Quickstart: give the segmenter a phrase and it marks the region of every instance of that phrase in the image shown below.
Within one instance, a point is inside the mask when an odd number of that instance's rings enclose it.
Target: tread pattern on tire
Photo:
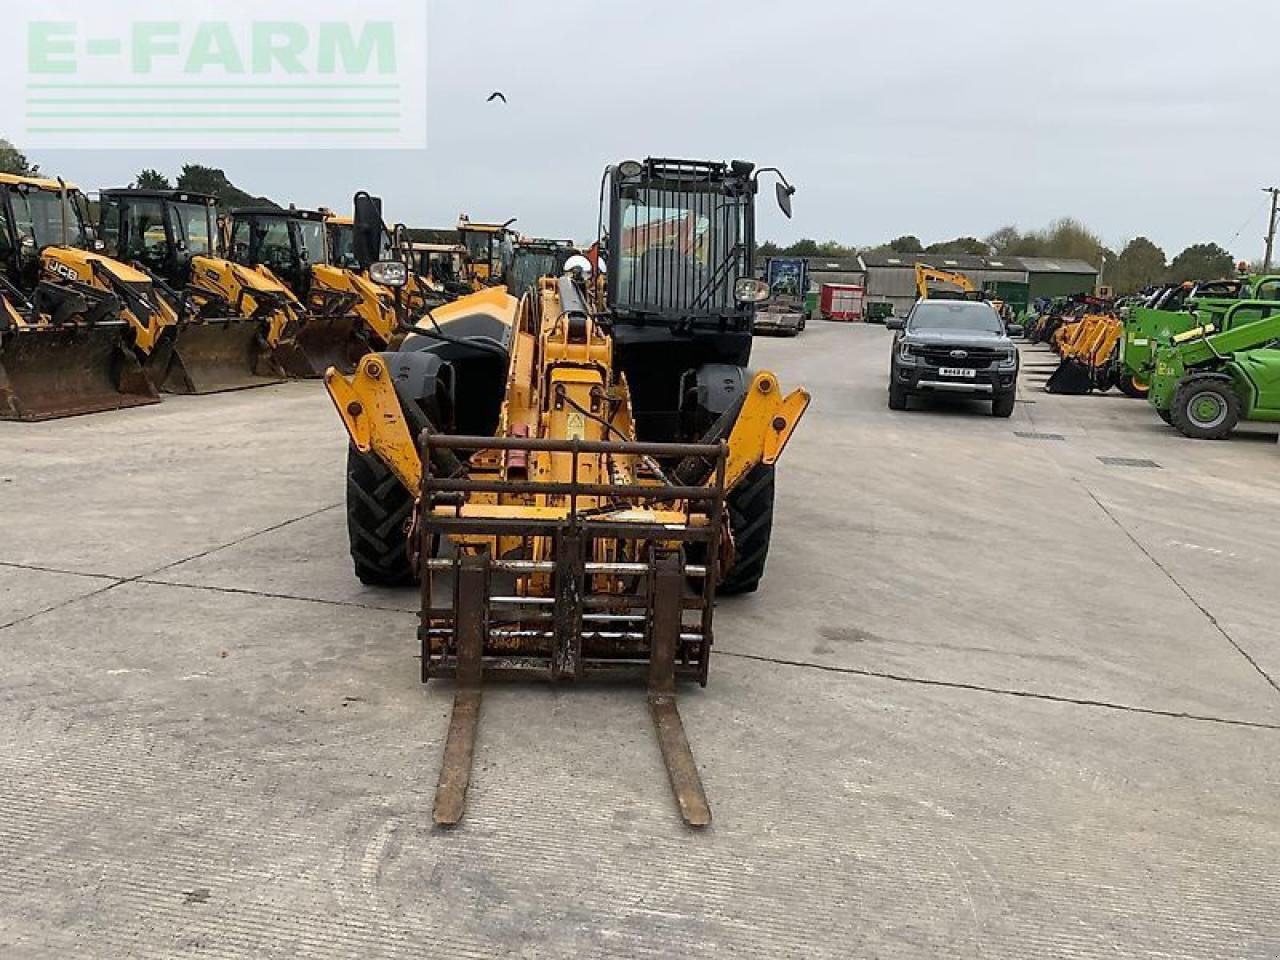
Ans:
[[[417,572],[410,563],[406,532],[413,506],[413,499],[390,470],[376,457],[362,454],[352,447],[348,452],[347,475],[347,521],[351,554],[356,575],[364,585],[391,587],[411,586],[418,582]]]
[[[770,544],[773,516],[776,471],[774,467],[762,464],[753,469],[727,499],[726,505],[729,515],[735,550],[735,560],[731,569],[722,577],[718,592],[728,595],[753,592],[763,576]]]
[[[1194,439],[1222,440],[1229,437],[1240,420],[1241,404],[1230,384],[1215,377],[1194,376],[1186,379],[1176,389],[1170,412],[1173,426],[1186,437]],[[1206,389],[1211,389],[1223,396],[1228,412],[1223,423],[1212,429],[1204,429],[1194,424],[1186,414],[1187,405],[1193,395]]]

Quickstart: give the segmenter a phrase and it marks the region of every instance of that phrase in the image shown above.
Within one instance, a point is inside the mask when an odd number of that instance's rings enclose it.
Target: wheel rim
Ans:
[[[1187,405],[1188,418],[1198,427],[1202,429],[1210,429],[1220,426],[1227,419],[1227,404],[1221,396],[1211,391],[1201,391],[1193,396]]]

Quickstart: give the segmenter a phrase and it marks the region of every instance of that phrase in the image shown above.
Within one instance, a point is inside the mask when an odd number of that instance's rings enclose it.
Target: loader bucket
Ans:
[[[1064,359],[1045,384],[1045,390],[1052,394],[1075,395],[1088,394],[1094,386],[1091,369],[1087,365],[1072,359]]]
[[[327,317],[323,316],[308,316],[299,325],[292,349],[276,348],[275,359],[290,375],[311,378],[322,377],[328,368],[333,367],[347,375],[352,374],[361,357],[370,352],[371,348],[359,332],[362,328],[362,321],[356,316]]]
[[[256,320],[236,318],[200,320],[179,325],[170,350],[167,366],[159,382],[163,391],[178,394],[204,394],[237,390],[280,383],[285,377],[265,353],[262,337],[262,323]]]
[[[4,336],[0,354],[0,420],[38,421],[157,403],[161,398],[132,353],[122,345],[120,325],[67,325],[55,327],[37,327],[14,330]]]

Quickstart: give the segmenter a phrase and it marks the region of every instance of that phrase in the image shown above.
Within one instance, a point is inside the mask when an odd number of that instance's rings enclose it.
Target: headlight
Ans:
[[[761,303],[769,298],[769,287],[764,281],[748,278],[742,278],[735,283],[734,290],[735,301],[742,303]]]
[[[404,287],[408,281],[408,269],[404,263],[397,261],[381,261],[371,265],[369,269],[369,277],[372,282],[388,287],[395,288]]]
[[[913,345],[905,342],[900,345],[899,352],[899,359],[903,362],[910,364],[914,364],[917,358],[915,354]]]
[[[999,367],[1003,369],[1012,369],[1016,367],[1017,363],[1017,354],[1015,350],[1002,356],[999,362]]]

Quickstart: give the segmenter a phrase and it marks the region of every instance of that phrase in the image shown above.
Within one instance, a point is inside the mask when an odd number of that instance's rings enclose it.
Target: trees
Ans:
[[[167,176],[154,169],[143,169],[135,178],[133,185],[135,189],[147,189],[164,190],[173,189]]]
[[[1119,294],[1131,294],[1163,281],[1168,271],[1165,252],[1146,237],[1140,236],[1129,241],[1116,259],[1106,278]]]
[[[0,172],[21,176],[33,177],[39,175],[39,166],[29,162],[28,158],[22,153],[8,140],[0,138]]]
[[[891,251],[902,254],[915,254],[924,252],[924,248],[920,240],[915,235],[903,235],[889,242],[888,247]]]
[[[260,205],[275,207],[279,205],[265,197],[255,197],[231,183],[225,172],[221,169],[203,166],[198,164],[185,164],[177,180],[177,189],[214,196],[220,206],[231,208]]]
[[[1170,265],[1168,273],[1170,279],[1175,282],[1187,280],[1202,281],[1231,277],[1234,273],[1235,261],[1230,253],[1215,243],[1199,243],[1188,247],[1177,256]]]
[[[935,243],[925,247],[923,252],[931,254],[967,254],[981,256],[988,256],[992,250],[989,244],[972,236],[967,236],[944,242]]]

